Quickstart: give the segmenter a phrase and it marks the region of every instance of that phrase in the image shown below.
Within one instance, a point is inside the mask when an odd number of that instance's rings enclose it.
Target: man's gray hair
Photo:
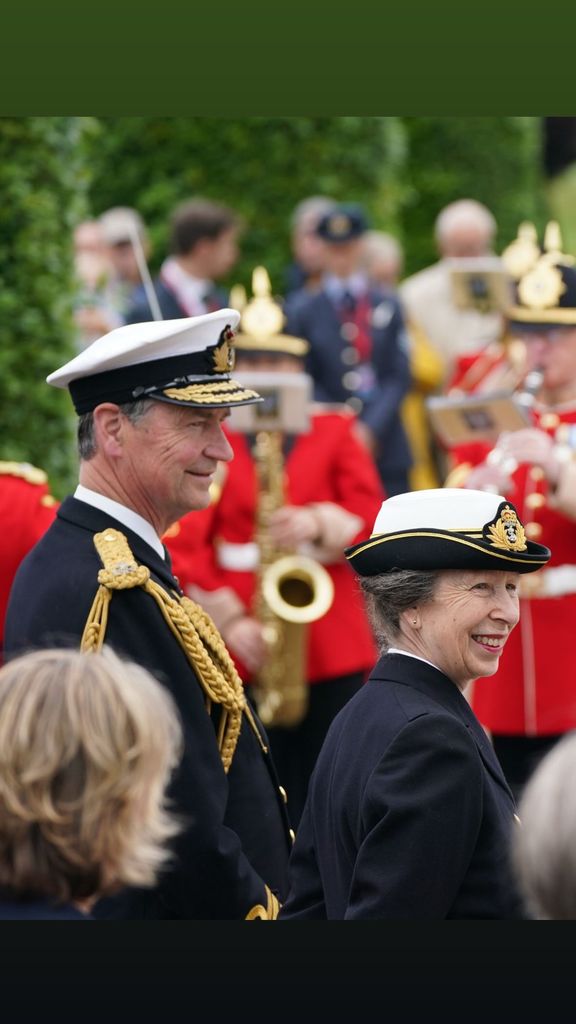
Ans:
[[[97,449],[94,427],[93,411],[80,415],[78,423],[77,436],[79,457],[83,461],[89,461],[96,455]],[[120,411],[131,423],[135,423],[142,419],[154,403],[153,399],[144,398],[136,401],[118,405]]]
[[[445,240],[455,230],[463,226],[472,227],[485,236],[487,245],[492,242],[497,230],[496,220],[490,210],[483,204],[473,199],[460,199],[449,204],[441,210],[435,222],[435,237],[441,247]]]
[[[336,205],[336,200],[326,196],[318,195],[314,195],[306,198],[300,201],[294,208],[291,215],[291,227],[292,231],[299,229],[307,222],[313,221],[317,222]]]
[[[368,614],[378,642],[382,651],[387,650],[397,638],[400,628],[400,615],[409,608],[425,602],[432,598],[440,577],[440,571],[428,571],[395,569],[388,572],[372,576],[360,577],[361,588],[366,598]]]
[[[576,770],[576,733],[572,732],[563,739],[544,757],[527,783],[519,804],[520,825],[514,830],[512,850],[518,881],[526,902],[527,910],[539,919],[562,920],[576,920],[576,789],[574,785]]]

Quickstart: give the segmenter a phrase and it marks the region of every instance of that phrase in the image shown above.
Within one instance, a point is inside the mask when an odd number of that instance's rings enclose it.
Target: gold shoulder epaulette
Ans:
[[[94,535],[94,544],[104,568],[98,572],[98,582],[110,589],[126,589],[143,585],[150,577],[150,570],[145,566],[140,566],[136,561],[125,536],[121,531],[111,528]]]
[[[47,483],[47,474],[42,470],[28,463],[21,463],[10,461],[0,461],[0,475],[11,475],[22,479],[31,484],[41,485]]]

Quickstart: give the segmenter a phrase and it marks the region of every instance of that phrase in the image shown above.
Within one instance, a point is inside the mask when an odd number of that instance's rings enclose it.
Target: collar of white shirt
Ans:
[[[79,483],[74,494],[76,499],[101,510],[116,519],[139,536],[158,553],[161,558],[165,561],[165,550],[159,535],[150,523],[134,511],[111,499],[80,484]]]
[[[419,660],[428,664],[439,671],[443,671],[437,667],[438,666],[426,659],[414,654],[411,652],[399,648],[389,647],[386,653],[389,654],[398,654],[413,658]]]

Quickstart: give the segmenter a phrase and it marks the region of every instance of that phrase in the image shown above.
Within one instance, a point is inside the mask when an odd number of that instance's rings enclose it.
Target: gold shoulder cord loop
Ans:
[[[114,590],[126,589],[140,586],[156,601],[167,624],[182,647],[198,678],[209,700],[222,705],[222,716],[217,739],[225,773],[229,771],[237,744],[244,712],[263,750],[268,752],[246,699],[242,682],[221,637],[209,616],[198,605],[186,598],[175,599],[150,577],[149,569],[136,563],[125,536],[119,530],[109,529],[94,536],[94,543],[104,567],[98,574],[99,587],[90,611],[81,641],[81,650],[87,652],[98,651],[104,642],[110,601]]]
[[[277,898],[267,886],[265,886],[267,901],[267,906],[265,907],[261,904],[256,904],[246,915],[245,920],[276,920],[280,910],[280,904]]]

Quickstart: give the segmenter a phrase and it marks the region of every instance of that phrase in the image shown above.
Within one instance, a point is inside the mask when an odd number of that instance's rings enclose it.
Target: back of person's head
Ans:
[[[443,208],[435,221],[435,236],[438,248],[443,257],[472,257],[488,255],[491,251],[497,227],[493,214],[483,204],[471,199],[463,199],[454,202]]]
[[[196,198],[180,204],[172,213],[171,224],[170,249],[174,256],[184,256],[190,254],[201,240],[215,240],[225,233],[241,227],[240,219],[234,211],[226,206],[203,198]]]
[[[165,807],[165,787],[179,755],[181,735],[177,714],[168,692],[142,667],[122,660],[106,647],[99,653],[84,654],[74,650],[49,650],[33,652],[9,662],[0,671],[0,890],[14,898],[42,897],[57,902],[84,901],[116,890],[123,885],[151,886],[168,857],[165,841],[180,829]]]
[[[576,732],[572,732],[557,744],[542,760],[529,780],[520,801],[519,814],[521,823],[514,834],[513,857],[521,890],[525,898],[527,909],[539,919],[576,920],[576,789],[573,782],[576,772]]]
[[[369,278],[375,283],[392,287],[396,286],[403,270],[404,256],[400,242],[393,236],[382,231],[372,230],[365,233],[362,240],[362,266]]]
[[[293,233],[303,232],[305,233],[314,232],[319,220],[336,205],[336,200],[329,197],[318,195],[314,195],[306,198],[300,201],[294,208],[291,215],[291,229]]]
[[[112,247],[132,242],[134,235],[136,235],[144,247],[148,242],[148,233],[144,221],[138,211],[130,207],[114,207],[103,212],[98,219],[102,229],[106,244]]]

